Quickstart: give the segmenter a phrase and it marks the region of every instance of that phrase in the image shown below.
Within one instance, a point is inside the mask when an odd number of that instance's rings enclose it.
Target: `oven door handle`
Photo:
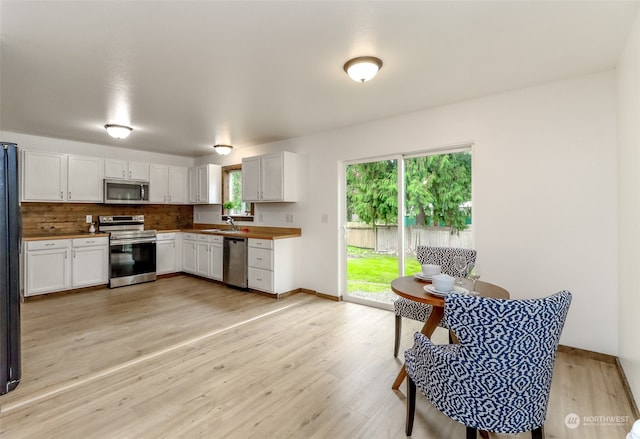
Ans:
[[[156,243],[156,238],[142,238],[138,239],[131,239],[111,240],[110,242],[110,246],[124,245],[129,244],[151,243]]]

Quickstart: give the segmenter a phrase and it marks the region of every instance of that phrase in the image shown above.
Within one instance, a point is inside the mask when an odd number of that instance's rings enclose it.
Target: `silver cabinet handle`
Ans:
[[[63,199],[63,191],[60,191],[60,199]]]
[[[165,203],[167,200],[167,196],[165,195],[167,194],[163,195],[163,199]]]
[[[64,254],[64,258],[67,259],[68,255],[67,254],[67,250],[65,250]]]
[[[255,258],[259,261],[262,261],[262,258]]]
[[[74,250],[73,253],[73,257],[76,258],[76,250]]]
[[[169,193],[168,197],[168,201],[171,202],[171,196]]]
[[[123,168],[122,173],[122,177],[125,178],[126,176],[125,172],[126,172]]]
[[[130,169],[129,172],[129,179],[131,179],[132,173]]]
[[[54,243],[46,243],[43,245],[48,246],[53,246],[56,244]]]
[[[71,193],[69,190],[68,195],[68,199],[71,199]]]

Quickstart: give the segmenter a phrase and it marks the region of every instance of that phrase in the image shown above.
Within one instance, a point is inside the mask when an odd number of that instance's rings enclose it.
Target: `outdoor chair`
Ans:
[[[445,297],[444,322],[457,336],[458,344],[434,345],[429,338],[416,332],[414,346],[405,352],[407,379],[407,404],[406,435],[411,436],[415,410],[416,388],[420,390],[437,409],[450,418],[465,425],[468,439],[477,437],[477,429],[504,434],[513,434],[531,431],[533,438],[542,438],[558,342],[572,298],[570,291],[562,291],[551,296],[539,299],[513,300],[496,299],[452,293]]]
[[[454,267],[453,260],[456,255],[464,255],[467,261],[467,269],[462,273],[463,277],[467,277],[470,269],[469,265],[475,263],[477,252],[471,249],[443,247],[417,246],[417,259],[421,265],[428,264],[433,264],[441,266],[441,272],[455,277],[461,275]],[[402,317],[424,322],[428,319],[432,311],[432,306],[427,304],[420,303],[406,298],[400,297],[394,301],[395,325],[394,357],[397,357],[399,351],[402,323]],[[442,323],[438,326],[443,326]]]

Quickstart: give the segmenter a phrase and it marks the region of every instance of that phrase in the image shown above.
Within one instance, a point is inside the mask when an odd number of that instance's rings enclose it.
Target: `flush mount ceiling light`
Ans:
[[[231,151],[233,148],[233,146],[229,145],[218,144],[213,146],[216,152],[221,155],[228,155]]]
[[[104,126],[109,135],[117,139],[123,139],[129,136],[129,135],[133,129],[127,126],[115,124],[107,124]]]
[[[382,60],[376,57],[368,56],[361,56],[347,61],[344,65],[344,70],[354,81],[363,83],[373,78],[382,66]]]

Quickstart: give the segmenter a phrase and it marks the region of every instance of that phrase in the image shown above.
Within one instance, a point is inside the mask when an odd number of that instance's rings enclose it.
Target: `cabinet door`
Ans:
[[[202,165],[197,167],[197,198],[198,202],[203,203],[207,202],[209,193],[208,188],[209,177],[208,176],[208,169],[206,165]]]
[[[67,166],[67,200],[81,202],[103,202],[103,172],[104,166],[103,159],[90,157],[76,156],[69,156]]]
[[[271,154],[261,157],[261,169],[260,180],[262,188],[261,200],[266,201],[277,201],[283,199],[283,157],[281,153]]]
[[[210,278],[221,281],[223,280],[223,245],[211,244],[210,247]]]
[[[196,274],[205,277],[209,277],[209,252],[209,243],[205,241],[206,242],[197,242],[196,270]]]
[[[175,203],[184,204],[188,202],[188,168],[184,167],[176,167],[170,166],[168,169],[168,202]]]
[[[104,172],[105,178],[126,179],[128,174],[128,162],[120,160],[106,159],[105,162]]]
[[[185,240],[183,243],[183,271],[188,272],[186,273],[196,274],[196,253],[197,255],[196,242],[194,241],[189,241]]]
[[[133,180],[145,181],[149,181],[149,164],[144,163],[128,162],[128,179]]]
[[[60,154],[30,151],[25,151],[23,158],[23,194],[22,199],[25,201],[64,201],[66,198],[66,155]]]
[[[172,273],[176,271],[176,249],[175,240],[157,241],[156,264],[156,268],[157,274],[161,274]]]
[[[168,187],[169,183],[168,178],[168,167],[160,165],[150,165],[149,178],[149,202],[154,203],[164,203],[168,202]]]
[[[260,201],[260,157],[242,158],[242,195],[243,201]]]
[[[197,167],[190,167],[188,173],[188,189],[189,203],[194,204],[198,203],[198,174]]]
[[[92,247],[87,247],[73,248],[72,279],[72,287],[81,287],[104,284],[108,282],[108,246],[94,246]]]
[[[70,248],[58,248],[49,250],[26,251],[26,289],[25,296],[33,295],[62,290],[69,289],[71,284],[71,273]]]

